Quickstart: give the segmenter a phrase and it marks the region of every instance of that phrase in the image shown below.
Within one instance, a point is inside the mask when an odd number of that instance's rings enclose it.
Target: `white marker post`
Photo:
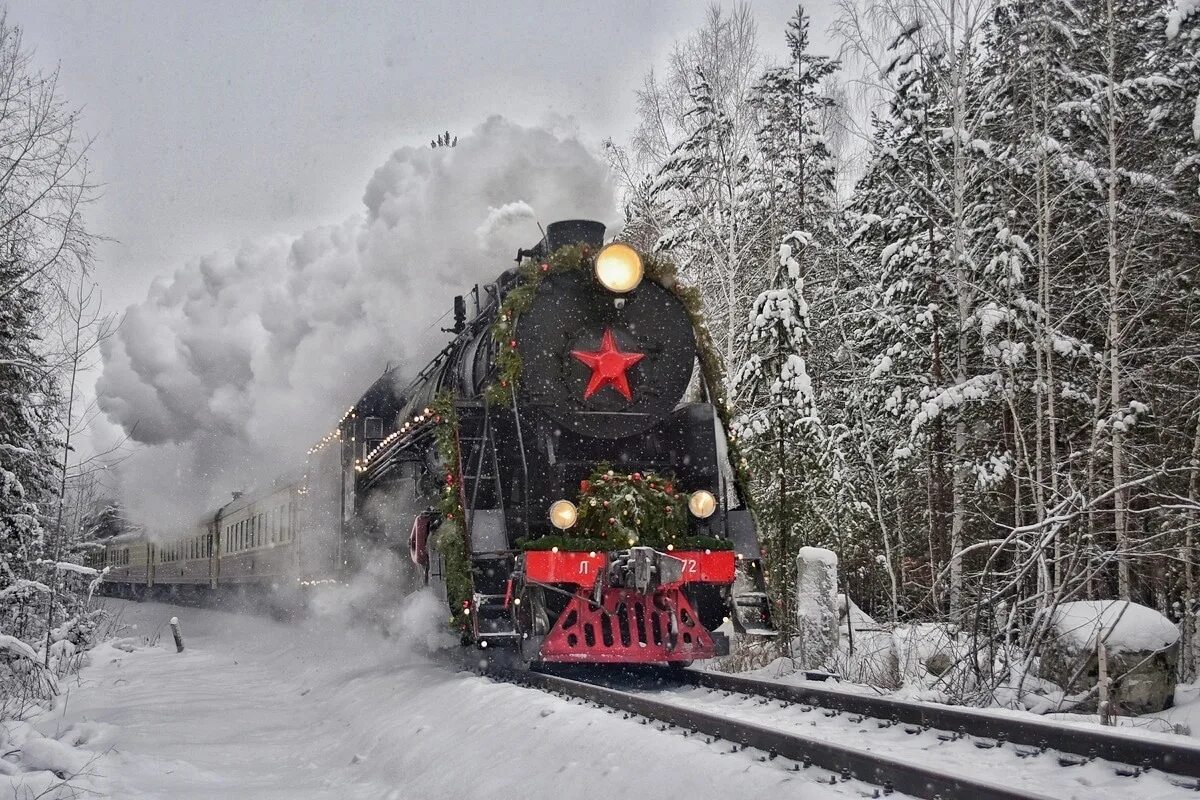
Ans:
[[[1107,659],[1107,649],[1102,639],[1098,638],[1097,645],[1098,677],[1098,686],[1099,694],[1098,709],[1101,725],[1112,725],[1111,713],[1112,709],[1109,688],[1109,683]]]
[[[179,622],[177,617],[172,617],[170,621],[170,625],[173,635],[175,643],[177,649],[177,653],[182,653],[184,650],[184,644],[182,638]]]

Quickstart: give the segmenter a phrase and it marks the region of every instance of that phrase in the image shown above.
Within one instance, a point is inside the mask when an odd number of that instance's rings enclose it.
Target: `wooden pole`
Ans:
[[[182,653],[184,650],[184,645],[181,633],[179,622],[177,617],[172,617],[170,621],[170,625],[177,650],[177,653]]]
[[[1105,644],[1102,640],[1098,640],[1097,645],[1099,702],[1098,708],[1101,725],[1111,725],[1111,709],[1109,693],[1107,655]]]

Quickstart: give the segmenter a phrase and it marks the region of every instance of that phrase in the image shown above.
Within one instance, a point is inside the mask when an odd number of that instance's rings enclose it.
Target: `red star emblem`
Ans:
[[[628,400],[633,399],[627,378],[626,370],[644,358],[643,353],[623,352],[618,350],[612,330],[607,328],[603,334],[599,351],[589,352],[575,350],[571,352],[572,356],[592,369],[592,374],[584,393],[584,399],[588,399],[595,393],[606,386],[611,385]]]

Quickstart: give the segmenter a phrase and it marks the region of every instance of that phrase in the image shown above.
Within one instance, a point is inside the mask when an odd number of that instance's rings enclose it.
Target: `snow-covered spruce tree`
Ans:
[[[1068,402],[1060,376],[1095,367],[1088,348],[1065,333],[1056,309],[1071,302],[1060,295],[1059,275],[1068,270],[1060,265],[1071,248],[1066,240],[1083,232],[1057,223],[1065,213],[1060,199],[1070,195],[1076,181],[1063,173],[1062,164],[1070,159],[1061,141],[1059,108],[1070,100],[1069,57],[1075,42],[1073,35],[1076,12],[1070,4],[1054,1],[1009,0],[998,5],[987,32],[989,85],[1000,109],[988,125],[989,138],[1003,145],[1007,158],[999,189],[1010,233],[1024,243],[1021,292],[1013,298],[1027,314],[1021,318],[1029,345],[1021,371],[1010,375],[1010,381],[1024,390],[1015,399],[1013,440],[1018,461],[1013,476],[1013,526],[1045,519],[1050,508],[1057,506],[1068,482],[1064,480],[1066,437],[1086,426],[1083,416],[1067,423]],[[1039,606],[1049,600],[1048,587],[1061,584],[1065,538],[1055,533],[1050,549],[1030,548],[1038,559],[1037,586]],[[1090,406],[1078,405],[1076,411],[1090,413]]]
[[[1181,332],[1164,314],[1189,270],[1168,252],[1181,244],[1180,236],[1194,236],[1171,183],[1174,157],[1164,150],[1165,138],[1146,133],[1165,121],[1161,93],[1168,79],[1154,63],[1163,47],[1161,4],[1148,0],[1096,0],[1075,6],[1074,45],[1069,51],[1066,79],[1074,95],[1059,102],[1056,125],[1063,154],[1059,166],[1070,184],[1062,216],[1063,228],[1076,234],[1060,243],[1061,258],[1051,265],[1068,287],[1097,287],[1098,292],[1073,300],[1055,324],[1070,338],[1084,343],[1100,356],[1095,370],[1073,374],[1070,382],[1090,399],[1092,410],[1080,484],[1086,498],[1106,498],[1098,505],[1090,503],[1084,520],[1089,594],[1100,596],[1138,597],[1154,603],[1162,569],[1155,538],[1146,526],[1163,520],[1150,510],[1156,505],[1152,477],[1173,454],[1162,448],[1161,432],[1179,429],[1173,421],[1176,391],[1161,391],[1163,366]]]
[[[41,300],[37,293],[27,285],[16,288],[0,304],[0,616],[4,632],[22,639],[35,640],[39,632],[47,587],[40,581],[42,570],[37,563],[47,555],[46,514],[53,497],[57,464],[57,442],[55,432],[55,387],[49,362],[39,348],[40,338],[35,327]],[[0,286],[12,286],[20,279],[25,267],[16,242],[8,242],[9,257],[0,259]]]
[[[829,529],[829,477],[825,462],[828,443],[819,417],[810,369],[809,305],[805,295],[806,281],[831,265],[821,252],[832,233],[833,167],[819,127],[820,116],[833,102],[821,92],[822,82],[838,68],[835,61],[809,52],[808,21],[802,7],[786,28],[791,62],[765,72],[755,95],[762,124],[758,138],[761,155],[757,175],[764,228],[778,245],[771,263],[763,270],[766,280],[751,307],[745,335],[745,360],[730,377],[736,414],[732,431],[751,462],[760,531],[767,551],[779,629],[790,639],[796,626],[795,559],[799,545],[830,545],[835,533]]]
[[[753,178],[757,153],[757,108],[752,101],[753,87],[761,72],[754,15],[748,3],[728,9],[710,5],[702,28],[674,45],[665,70],[649,72],[637,97],[639,122],[625,170],[618,164],[617,175],[624,191],[627,226],[639,236],[657,232],[656,247],[670,251],[682,278],[699,289],[710,331],[725,368],[734,363],[742,327],[754,295],[755,271],[761,268],[765,252],[775,246],[766,240]]]
[[[896,38],[889,67],[895,91],[886,117],[877,122],[874,158],[852,209],[860,222],[857,241],[860,256],[879,265],[871,324],[859,333],[858,350],[871,352],[870,386],[894,433],[893,462],[906,478],[897,484],[911,496],[901,506],[923,510],[924,524],[896,523],[928,531],[925,542],[907,543],[914,570],[904,572],[932,610],[945,609],[958,620],[962,609],[962,565],[956,556],[971,537],[970,479],[987,484],[1002,479],[1012,468],[1012,454],[1003,433],[1007,386],[1002,364],[1022,351],[1004,335],[1003,323],[1015,316],[1008,294],[1019,277],[1020,244],[1007,230],[993,190],[998,158],[983,129],[990,110],[978,59],[970,35],[956,48],[948,31],[924,31],[923,24],[913,24]]]
[[[756,282],[755,269],[761,262],[766,221],[755,188],[755,152],[747,147],[737,125],[721,105],[705,72],[697,70],[690,94],[695,128],[671,153],[658,172],[652,192],[665,210],[663,232],[657,247],[673,256],[685,281],[700,287],[706,321],[726,368],[740,361],[740,327],[752,298],[747,288]]]
[[[56,75],[33,72],[18,29],[0,17],[0,86],[6,101],[0,109],[0,192],[0,632],[24,642],[24,648],[8,643],[0,659],[0,716],[19,712],[24,703],[34,701],[53,688],[42,666],[47,656],[34,659],[29,654],[47,646],[54,570],[53,526],[62,473],[59,460],[65,419],[59,388],[59,372],[64,359],[50,343],[67,280],[82,273],[90,256],[90,241],[79,211],[91,196],[84,155],[87,149],[74,132],[78,113],[66,107],[57,92]],[[69,593],[58,596],[58,620],[75,598]]]
[[[1160,53],[1164,61],[1160,69],[1172,82],[1166,85],[1167,115],[1159,127],[1167,137],[1164,145],[1167,159],[1175,163],[1172,182],[1184,216],[1190,224],[1180,235],[1181,245],[1173,254],[1183,275],[1190,266],[1193,276],[1200,247],[1200,230],[1197,225],[1200,214],[1200,4],[1194,0],[1178,0],[1166,13],[1165,34],[1168,44]],[[1192,508],[1180,516],[1176,527],[1184,529],[1174,542],[1180,565],[1178,610],[1185,638],[1180,665],[1182,680],[1195,680],[1200,673],[1200,567],[1197,563],[1197,541],[1200,528],[1200,409],[1193,404],[1181,418],[1183,435],[1191,437],[1190,458],[1185,489],[1179,493],[1190,501]],[[1180,344],[1185,352],[1200,353],[1200,296],[1194,280],[1178,282],[1174,296],[1179,324],[1174,327],[1185,333]],[[1200,394],[1196,370],[1191,370],[1191,390],[1181,393],[1181,398]]]

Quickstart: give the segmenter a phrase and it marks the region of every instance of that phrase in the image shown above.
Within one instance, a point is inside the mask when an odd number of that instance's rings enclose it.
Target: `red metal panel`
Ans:
[[[701,582],[712,583],[732,583],[735,578],[736,559],[733,551],[674,551],[667,554],[685,562],[681,583]]]
[[[607,555],[599,552],[556,551],[526,551],[525,556],[525,572],[529,580],[541,583],[561,583],[574,584],[584,588],[594,587],[598,575],[602,573],[607,563]]]
[[[587,596],[575,595],[560,615],[540,648],[540,656],[546,662],[657,663],[713,658],[717,651],[711,637],[683,592],[676,588],[662,588],[647,596],[626,588],[604,590],[599,606]]]

